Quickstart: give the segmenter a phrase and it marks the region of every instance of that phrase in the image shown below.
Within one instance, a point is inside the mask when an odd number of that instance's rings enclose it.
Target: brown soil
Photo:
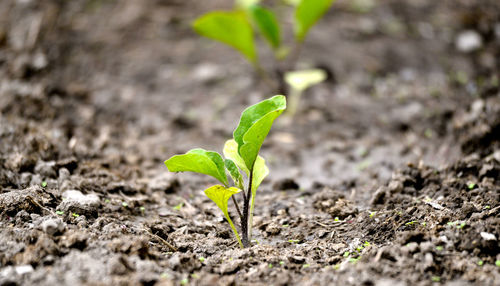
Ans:
[[[201,192],[214,181],[203,175],[168,173],[162,161],[197,146],[219,151],[237,124],[240,113],[247,106],[273,95],[236,52],[193,34],[188,23],[206,10],[231,8],[232,1],[152,0],[79,0],[65,1],[1,0],[0,5],[0,285],[456,285],[500,285],[500,4],[497,0],[339,1],[308,37],[298,64],[303,67],[319,66],[330,70],[331,80],[305,92],[295,118],[276,122],[261,152],[272,171],[259,190],[255,209],[253,247],[240,250],[218,208]],[[471,52],[458,49],[455,43],[468,31],[481,38],[480,46]],[[362,3],[374,3],[365,12]]]

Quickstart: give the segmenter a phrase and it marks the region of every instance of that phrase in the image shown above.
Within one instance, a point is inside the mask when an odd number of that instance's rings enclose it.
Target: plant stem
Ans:
[[[263,80],[268,87],[269,88],[270,88],[272,92],[274,92],[278,91],[279,87],[277,85],[272,79],[264,68],[257,62],[253,65],[257,73]]]
[[[253,174],[253,170],[250,170],[250,174],[249,179],[247,192],[244,201],[243,210],[243,214],[241,222],[242,241],[244,247],[248,247],[250,245],[249,240],[249,230],[248,232],[249,224],[249,206],[250,200],[252,196],[252,186]]]
[[[297,90],[293,88],[292,88],[290,92],[289,100],[288,102],[288,106],[286,110],[286,114],[291,117],[293,117],[295,114],[297,110],[300,98],[302,94],[302,91]]]
[[[242,242],[242,241],[232,221],[228,213],[226,211],[225,216],[229,223],[241,248],[244,248],[245,246]]]
[[[231,197],[233,200],[233,202],[240,218],[241,221],[242,218],[242,214],[240,210],[239,206],[235,198],[233,197],[235,196],[231,196]]]

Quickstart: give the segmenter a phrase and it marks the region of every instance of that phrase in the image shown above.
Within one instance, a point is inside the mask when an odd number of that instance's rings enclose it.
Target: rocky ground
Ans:
[[[264,182],[257,196],[254,224],[255,240],[252,247],[240,250],[218,208],[201,192],[214,181],[204,175],[168,173],[162,161],[197,146],[221,152],[245,107],[273,95],[237,53],[193,34],[189,25],[196,16],[210,10],[231,8],[232,1],[122,0],[34,1],[30,0],[0,0],[0,285],[432,285],[500,285],[500,4],[496,0],[466,1],[339,0],[306,40],[298,66],[326,68],[331,74],[330,80],[307,91],[294,118],[276,122],[261,152],[270,166],[270,175]]]

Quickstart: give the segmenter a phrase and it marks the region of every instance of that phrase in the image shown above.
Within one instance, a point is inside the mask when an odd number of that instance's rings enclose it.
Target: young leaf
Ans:
[[[260,156],[259,155],[255,161],[254,169],[252,179],[252,195],[250,205],[249,229],[250,230],[248,234],[251,240],[252,235],[253,217],[254,208],[256,193],[257,190],[264,178],[269,174],[269,170],[265,163],[265,160]]]
[[[216,185],[209,188],[204,191],[207,197],[211,199],[221,210],[228,221],[242,249],[243,245],[236,229],[229,215],[228,210],[228,201],[232,195],[239,193],[241,190],[235,187],[227,188],[220,185]]]
[[[298,42],[302,42],[307,34],[309,30],[328,10],[332,4],[333,4],[334,0],[302,0],[298,5],[295,12],[295,37]]]
[[[253,170],[254,164],[264,140],[269,132],[273,122],[286,108],[286,98],[280,94],[269,99],[260,102],[244,110],[240,119],[240,123],[234,132],[233,136],[238,145],[238,152],[245,164],[248,170]]]
[[[319,83],[325,80],[327,76],[325,71],[318,69],[311,69],[309,70],[293,71],[285,73],[285,81],[294,89],[301,92],[311,86]]]
[[[245,9],[249,8],[251,6],[259,3],[261,1],[259,0],[236,0],[235,2],[237,7],[239,7]]]
[[[249,175],[249,171],[245,164],[245,161],[241,157],[238,152],[238,143],[233,139],[229,139],[231,140],[227,140],[224,146],[223,153],[225,157],[231,159],[239,168],[245,172],[247,176]]]
[[[257,59],[257,54],[256,54],[252,28],[250,24],[247,20],[244,13],[240,11],[214,11],[206,14],[200,17],[193,22],[193,27],[195,31],[201,35],[228,45],[234,48],[244,55],[250,62],[255,63]]]
[[[252,192],[254,192],[252,195],[252,199],[254,198],[256,194],[255,192],[258,188],[265,177],[269,174],[269,170],[265,163],[265,160],[260,156],[259,155],[255,161],[253,174],[252,179]]]
[[[179,172],[190,171],[208,175],[215,178],[225,185],[228,185],[228,182],[224,166],[224,162],[222,158],[218,153],[201,149],[193,149],[182,155],[176,155],[172,157],[164,162],[170,172]]]
[[[242,177],[235,163],[230,159],[227,159],[224,161],[226,169],[229,171],[231,177],[236,185],[238,186],[242,185]]]
[[[302,1],[300,0],[283,0],[286,4],[294,6],[296,6]]]
[[[250,7],[250,12],[253,20],[256,24],[259,30],[264,37],[269,43],[273,49],[278,49],[281,43],[280,28],[278,22],[274,13],[270,10],[263,7],[259,5],[254,5]]]

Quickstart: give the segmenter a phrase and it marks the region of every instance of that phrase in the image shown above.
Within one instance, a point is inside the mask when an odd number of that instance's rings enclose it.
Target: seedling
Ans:
[[[170,172],[182,172],[186,171],[195,172],[211,176],[218,180],[223,185],[215,185],[206,189],[204,193],[220,208],[228,222],[241,248],[249,247],[252,234],[252,226],[254,206],[257,189],[269,172],[264,160],[259,154],[263,141],[268,134],[274,121],[286,108],[286,100],[284,96],[278,95],[258,103],[245,109],[241,116],[239,124],[233,134],[233,139],[226,141],[223,151],[226,160],[216,152],[199,149],[193,149],[182,155],[175,155],[164,162]],[[228,201],[231,197],[240,218],[241,225],[241,238],[229,214],[228,207]],[[242,211],[234,195],[241,193],[243,205]],[[234,186],[230,188],[227,172],[234,182]],[[246,175],[246,185],[245,179],[241,171]]]
[[[260,4],[261,0],[236,0],[234,9],[229,11],[212,11],[201,16],[193,22],[193,29],[200,35],[225,44],[231,47],[243,55],[246,60],[253,66],[255,70],[269,86],[273,90],[285,93],[284,81],[280,77],[284,75],[286,82],[289,76],[288,72],[294,70],[302,46],[310,29],[323,17],[333,4],[335,0],[291,0],[285,1],[294,11],[294,21],[293,25],[294,37],[292,48],[283,42],[280,23],[287,22],[271,9]],[[254,34],[258,34],[266,41],[274,56],[274,68],[271,73],[261,65]],[[314,76],[320,74],[321,80],[310,83],[311,85],[322,81],[326,75],[323,71],[319,73],[314,70]],[[290,112],[294,113],[297,103],[291,102]],[[303,71],[308,79],[311,75],[310,71]],[[292,85],[292,93],[297,93],[297,89],[294,92]],[[276,79],[270,75],[277,75]]]

